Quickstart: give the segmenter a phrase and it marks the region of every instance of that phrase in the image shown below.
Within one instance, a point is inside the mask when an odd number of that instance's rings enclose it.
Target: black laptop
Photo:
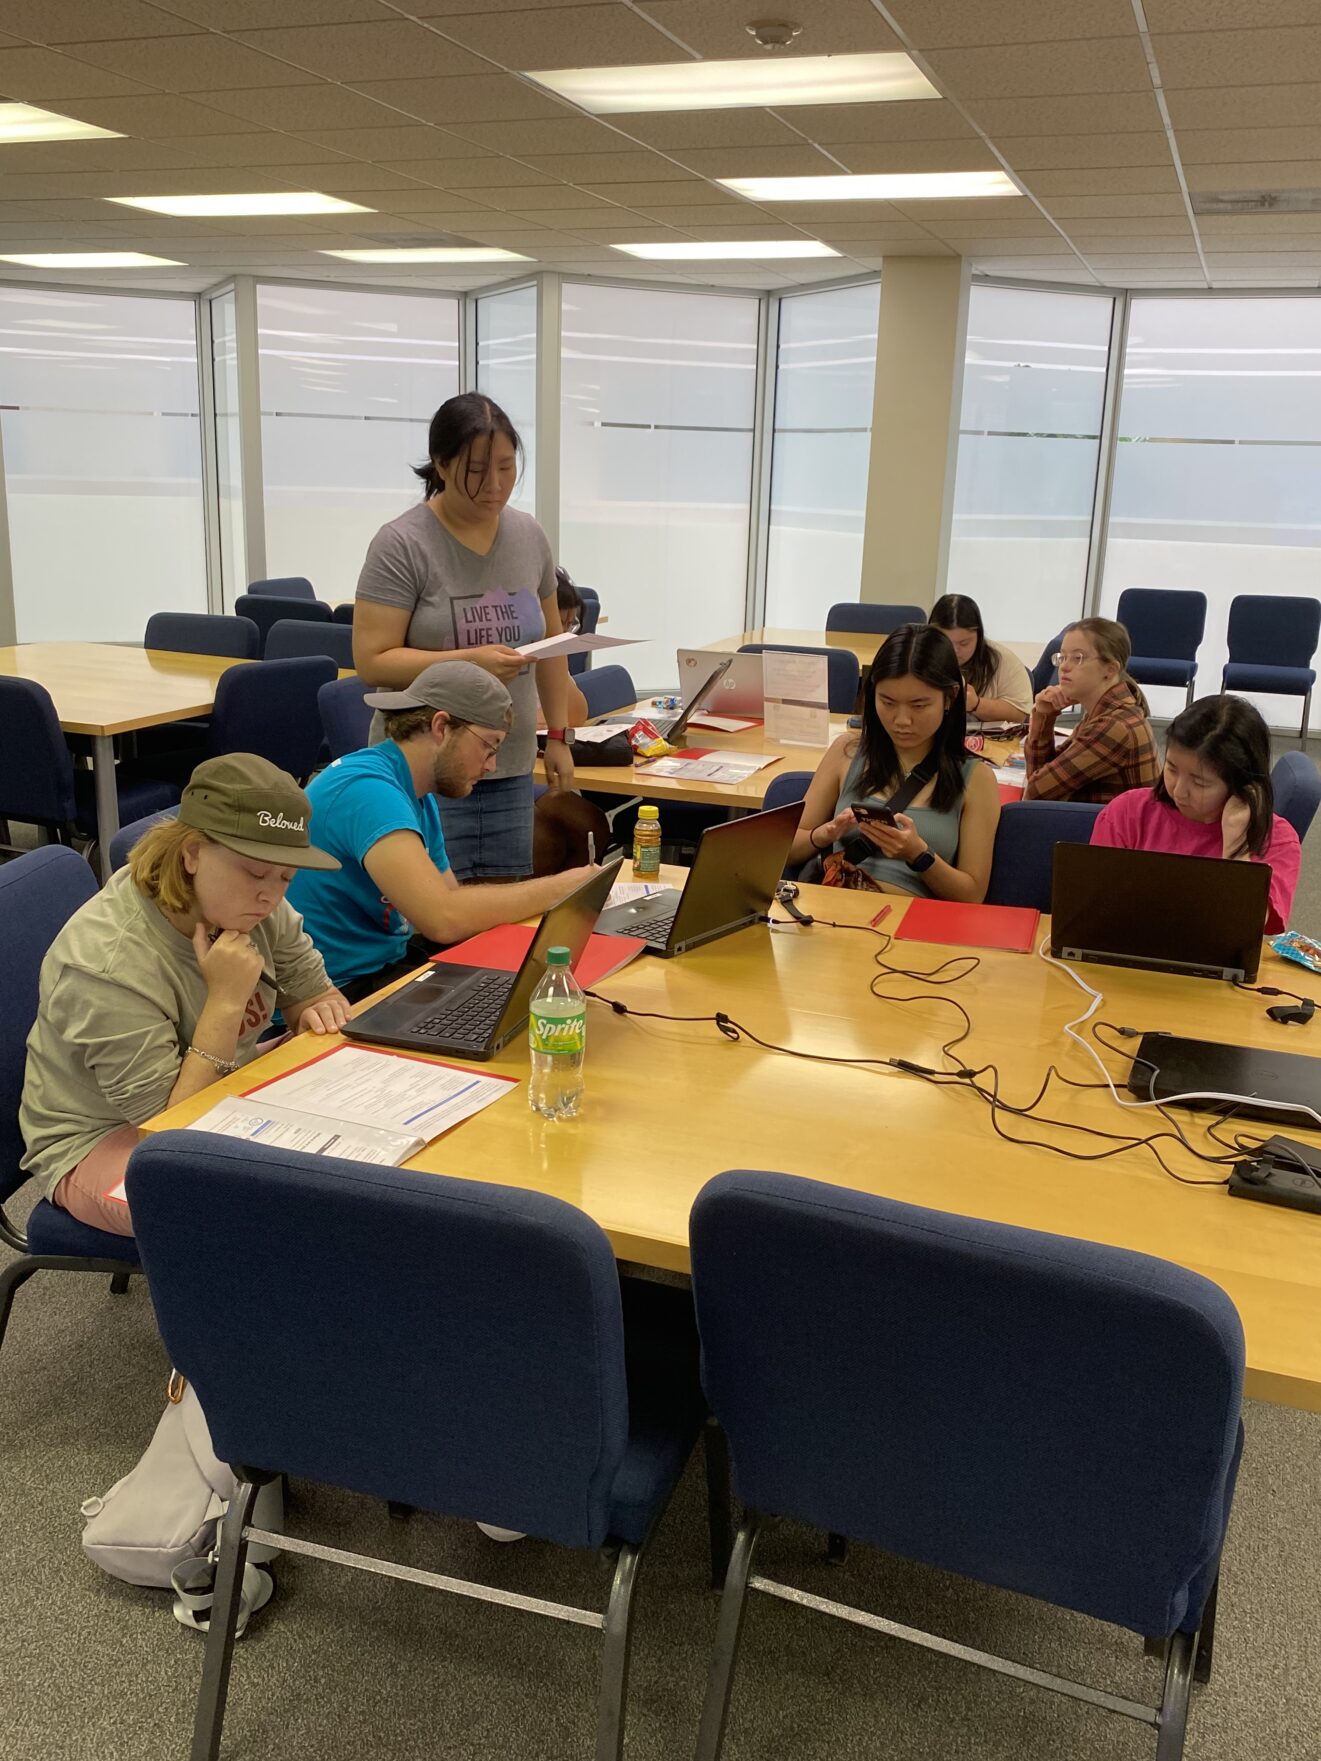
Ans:
[[[667,889],[631,903],[614,906],[603,912],[597,925],[599,932],[641,938],[650,952],[669,958],[766,918],[802,815],[802,802],[795,802],[711,827],[703,833],[683,892]]]
[[[621,857],[611,863],[545,913],[516,974],[442,962],[428,967],[421,975],[346,1024],[341,1030],[347,1038],[414,1051],[449,1053],[481,1061],[493,1057],[527,1024],[531,994],[545,971],[547,950],[558,945],[569,947],[571,967],[576,965],[586,948],[609,890],[618,876]]]
[[[1060,842],[1054,849],[1051,919],[1051,953],[1057,958],[1104,963],[1240,982],[1254,981],[1260,961],[1271,871],[1265,864]]]

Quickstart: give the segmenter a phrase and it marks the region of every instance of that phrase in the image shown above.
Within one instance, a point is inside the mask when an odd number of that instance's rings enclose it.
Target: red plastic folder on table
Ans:
[[[502,925],[479,934],[432,957],[434,963],[450,963],[512,973],[517,972],[535,935],[535,926],[523,924]],[[645,946],[642,940],[633,937],[593,934],[581,958],[573,969],[575,978],[583,988],[590,988],[630,962]]]
[[[908,904],[901,922],[894,932],[896,939],[920,941],[938,944],[1028,952],[1034,947],[1040,914],[1037,909],[961,903],[929,899],[914,899]]]

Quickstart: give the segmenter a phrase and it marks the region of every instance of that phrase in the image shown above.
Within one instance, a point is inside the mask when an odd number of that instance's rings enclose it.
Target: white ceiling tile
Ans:
[[[1150,90],[1150,78],[1137,36],[1130,38],[1101,38],[978,49],[932,50],[929,58],[939,84],[952,95],[974,107],[981,98],[1040,97]]]
[[[507,74],[470,75],[459,79],[397,79],[381,81],[354,82],[365,95],[374,97],[420,119],[444,125],[564,118],[566,107],[534,87]]]
[[[664,151],[715,148],[775,147],[799,144],[811,131],[800,124],[798,110],[789,111],[794,123],[763,108],[657,113],[624,113],[611,116],[610,121],[634,140]]]
[[[1316,23],[1317,14],[1316,0],[1250,0],[1250,8],[1241,0],[1145,0],[1145,11],[1150,31],[1154,33],[1225,30],[1241,27],[1246,17],[1257,27],[1304,25]]]
[[[781,113],[785,121],[810,139],[826,146],[849,143],[870,144],[893,140],[948,140],[963,137],[976,138],[974,132],[951,103],[941,100],[875,104],[788,107]]]
[[[1027,197],[1012,197],[966,200],[962,201],[898,200],[891,205],[895,211],[924,224],[937,224],[949,221],[969,220],[979,224],[999,218],[1037,215],[1039,211]]]
[[[1321,112],[1321,83],[1289,83],[1246,87],[1240,90],[1221,87],[1208,90],[1168,91],[1166,96],[1176,133],[1186,129],[1314,127]]]
[[[193,35],[105,42],[85,42],[69,46],[69,52],[93,68],[103,69],[152,87],[177,93],[198,93],[228,89],[295,85],[313,77],[229,38],[207,33]]]
[[[649,207],[675,204],[725,206],[739,203],[739,198],[699,178],[682,180],[670,181],[610,182],[599,180],[591,185],[603,198],[632,205],[645,201]]]
[[[576,5],[558,5],[547,11],[529,9],[503,13],[471,11],[436,21],[436,28],[461,45],[510,69],[531,71],[572,67],[650,64],[685,60],[684,52],[636,12],[622,6]]]
[[[746,204],[731,200],[728,204],[707,203],[699,204],[653,204],[636,198],[631,205],[634,211],[662,224],[683,230],[727,221],[745,235],[750,229],[759,234],[765,230],[768,236],[774,236],[776,227],[782,223]]]
[[[1290,162],[1201,165],[1188,168],[1186,175],[1190,190],[1194,193],[1297,189],[1310,189],[1321,186],[1321,164],[1312,159]]]
[[[1215,130],[1182,129],[1178,135],[1179,152],[1185,166],[1248,162],[1294,161],[1306,159],[1321,160],[1321,126],[1248,129],[1230,128]]]
[[[368,21],[398,17],[397,10],[379,0],[159,0],[159,4],[167,4],[170,10],[200,26],[221,31],[241,31],[262,27],[317,25],[348,21]]]
[[[100,171],[169,170],[208,162],[196,154],[197,143],[159,143],[125,138],[118,140],[13,143],[0,146],[0,165],[4,168],[0,181],[0,196],[4,193],[11,175],[68,171]]]
[[[1130,0],[1009,0],[897,0],[890,0],[891,12],[911,42],[920,50],[954,47],[996,46],[1133,35],[1136,29]]]
[[[573,231],[580,226],[603,230],[616,226],[626,231],[636,226],[638,215],[626,209],[604,206],[600,208],[589,207],[565,208],[554,210],[530,209],[509,211],[526,213],[528,217],[544,221],[557,230]]]
[[[1093,267],[1107,271],[1128,268],[1149,271],[1166,268],[1180,268],[1200,273],[1200,263],[1196,250],[1160,252],[1134,249],[1121,253],[1096,252],[1087,254]]]
[[[1104,135],[999,137],[995,144],[1017,173],[1033,174],[1041,170],[1100,169],[1161,166],[1173,163],[1165,133],[1134,133]]]
[[[603,211],[610,209],[611,202],[551,179],[541,184],[525,181],[498,187],[467,187],[457,178],[451,188],[465,199],[479,201],[487,207],[506,212],[549,210],[569,208],[585,209],[599,204]]]
[[[277,87],[266,90],[225,90],[206,93],[206,104],[260,126],[293,132],[322,128],[369,128],[375,126],[396,126],[408,120],[392,108],[334,84],[317,82],[303,85]]]
[[[976,267],[987,273],[1011,275],[1053,271],[1059,264],[1059,259],[1051,255],[1024,254],[1005,257],[987,253],[974,255],[973,260]]]
[[[1187,216],[1182,196],[1140,195],[1117,193],[1106,195],[1081,195],[1055,196],[1045,199],[1044,205],[1052,217],[1063,222],[1072,217]]]
[[[639,0],[639,9],[706,59],[764,58],[767,53],[747,31],[747,24],[761,17],[800,19],[804,29],[786,52],[777,52],[780,59],[803,55],[900,51],[903,45],[868,0],[812,0],[811,4],[777,12],[774,7],[760,12],[743,0]]]
[[[163,139],[216,135],[223,132],[246,133],[251,125],[244,119],[232,116],[205,103],[170,95],[148,93],[137,97],[91,98],[76,100],[64,107],[66,113],[82,121],[137,137]]]
[[[1115,168],[1104,170],[1070,169],[1022,172],[1021,178],[1026,187],[1049,207],[1053,197],[1104,194],[1158,194],[1179,191],[1178,177],[1171,160],[1162,165]]]
[[[1000,169],[1000,162],[984,143],[973,137],[954,141],[904,141],[872,145],[856,144],[837,144],[830,149],[849,172],[857,174],[911,172],[917,173]]]
[[[0,15],[7,31],[38,44],[54,45],[104,39],[161,36],[191,33],[193,24],[143,0],[4,0]]]
[[[1152,40],[1164,85],[1170,89],[1254,86],[1321,80],[1321,22],[1303,27],[1190,32],[1154,36]]]
[[[1205,215],[1198,218],[1199,231],[1208,239],[1239,235],[1262,241],[1264,248],[1272,248],[1271,241],[1278,236],[1304,236],[1321,232],[1321,213],[1285,214],[1262,213],[1215,216]]]
[[[287,30],[257,30],[245,33],[241,40],[252,48],[329,79],[357,85],[376,80],[390,80],[405,72],[414,79],[490,73],[487,64],[423,26],[398,18],[392,22],[351,23]]]
[[[1057,228],[1033,207],[1027,206],[1012,216],[994,217],[981,216],[953,218],[943,214],[937,218],[929,218],[925,223],[942,236],[950,238],[973,237],[977,238],[1041,236],[1059,237]]]
[[[432,160],[481,158],[489,155],[490,150],[434,126],[420,123],[404,123],[398,126],[358,128],[335,128],[299,130],[299,139],[349,156],[375,162],[412,157]],[[377,106],[382,121],[389,121],[392,114]]]
[[[1104,248],[1102,241],[1146,239],[1191,239],[1191,228],[1184,216],[1150,218],[1132,217],[1120,219],[1093,218],[1071,220],[1066,227],[1069,236],[1078,244]],[[1205,220],[1198,224],[1204,234]],[[1108,248],[1124,248],[1111,244]]]
[[[40,47],[0,48],[0,96],[11,100],[39,103],[61,99],[141,94],[146,89],[140,81],[88,64],[57,51]]]
[[[815,147],[805,142],[794,145],[759,148],[729,148],[692,149],[676,153],[674,157],[690,170],[703,177],[718,178],[767,176],[835,175],[840,167]]]
[[[353,163],[341,155],[308,143],[298,137],[267,131],[261,133],[190,138],[182,143],[162,143],[162,150],[177,154],[179,164],[210,167],[285,166],[304,168],[330,167],[341,168]],[[315,174],[318,178],[323,174],[318,169]]]
[[[562,189],[564,185],[562,181],[537,171],[518,161],[498,155],[489,155],[480,159],[379,161],[385,168],[395,173],[441,189],[461,188],[468,194],[489,189],[540,185]]]
[[[658,155],[629,149],[627,142],[620,142],[621,149],[618,153],[520,155],[525,161],[547,176],[582,185],[619,182],[673,182],[680,174],[680,169],[671,161]]]
[[[614,129],[593,119],[566,114],[557,119],[524,121],[505,120],[491,123],[453,122],[445,131],[488,150],[523,157],[541,154],[563,154],[636,150],[633,143]]]
[[[963,256],[1005,255],[1018,254],[1074,258],[1077,254],[1070,242],[1054,232],[1047,236],[1031,234],[1021,237],[942,237],[942,241]]]
[[[1154,94],[1149,88],[1142,91],[1031,98],[979,99],[968,106],[975,121],[997,143],[1002,137],[1019,138],[1042,135],[1061,137],[1094,134],[1151,133],[1163,128]]]

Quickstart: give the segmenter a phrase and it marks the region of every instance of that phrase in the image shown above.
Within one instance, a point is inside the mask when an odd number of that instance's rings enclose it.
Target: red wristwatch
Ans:
[[[552,728],[548,727],[546,731],[547,740],[555,740],[568,746],[572,746],[574,742],[573,737],[573,730],[569,728]]]

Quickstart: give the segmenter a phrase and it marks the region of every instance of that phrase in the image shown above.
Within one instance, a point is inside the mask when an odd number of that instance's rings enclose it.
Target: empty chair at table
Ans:
[[[1142,685],[1184,687],[1188,706],[1193,702],[1198,650],[1204,634],[1207,604],[1205,593],[1189,590],[1129,588],[1120,595],[1115,619],[1127,629],[1133,650],[1128,663],[1129,675]]]
[[[1321,635],[1321,601],[1308,597],[1257,595],[1237,595],[1231,603],[1228,624],[1228,661],[1222,673],[1222,690],[1244,693],[1303,696],[1299,738],[1306,737],[1316,673],[1311,664]]]

